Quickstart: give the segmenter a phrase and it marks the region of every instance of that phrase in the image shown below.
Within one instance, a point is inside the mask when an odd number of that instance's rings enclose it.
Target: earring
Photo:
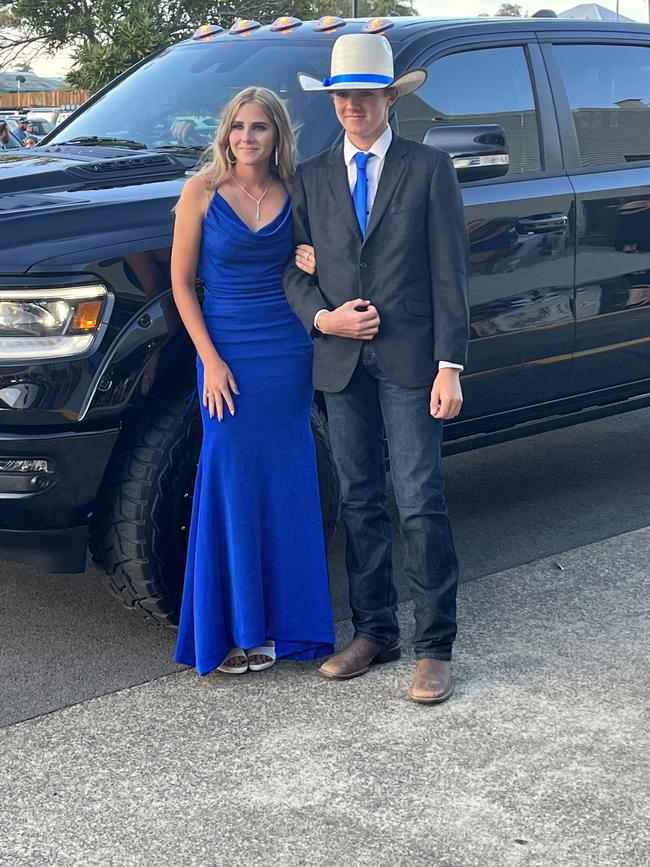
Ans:
[[[227,161],[231,165],[236,165],[237,160],[229,144],[225,152]]]
[[[276,167],[280,164],[279,163],[278,146],[275,147],[274,158],[275,165]]]

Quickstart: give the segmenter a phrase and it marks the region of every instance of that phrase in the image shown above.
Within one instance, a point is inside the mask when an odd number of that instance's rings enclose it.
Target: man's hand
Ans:
[[[323,311],[318,318],[318,329],[326,334],[355,339],[370,340],[374,338],[379,331],[380,319],[377,309],[369,301],[358,298],[344,303],[333,311]]]
[[[448,420],[455,418],[462,408],[463,398],[460,382],[460,370],[452,368],[443,368],[438,373],[432,387],[430,401],[430,413],[435,419]]]
[[[194,122],[190,120],[177,120],[172,123],[170,130],[171,136],[177,140],[180,145],[186,146],[203,145],[196,131],[196,126]]]

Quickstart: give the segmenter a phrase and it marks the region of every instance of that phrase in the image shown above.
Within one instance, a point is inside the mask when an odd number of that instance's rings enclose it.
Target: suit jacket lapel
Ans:
[[[398,183],[407,166],[407,157],[408,151],[399,138],[395,135],[387,152],[377,191],[370,215],[364,242],[368,239],[378,224],[391,200]]]
[[[347,169],[343,154],[343,145],[341,144],[331,151],[329,161],[328,182],[338,206],[339,212],[336,218],[345,221],[349,228],[356,232],[357,236],[361,239],[361,232],[356,215],[349,186]]]

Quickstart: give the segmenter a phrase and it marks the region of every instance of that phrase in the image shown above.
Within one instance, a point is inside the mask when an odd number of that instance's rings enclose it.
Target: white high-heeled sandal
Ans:
[[[217,668],[217,670],[227,674],[238,675],[244,674],[248,671],[249,667],[247,654],[245,650],[239,647],[235,647],[229,652],[222,663]],[[242,657],[247,660],[246,664],[237,666],[227,664],[229,660],[238,657]]]
[[[266,656],[268,661],[261,663],[251,663],[250,661],[248,666],[251,671],[261,671],[270,668],[276,661],[275,641],[270,641],[264,645],[251,648],[247,651],[247,655],[249,658],[255,656]]]

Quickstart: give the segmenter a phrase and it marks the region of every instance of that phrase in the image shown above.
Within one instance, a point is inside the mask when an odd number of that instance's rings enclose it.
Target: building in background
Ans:
[[[61,90],[65,89],[65,81],[63,77],[43,77],[31,72],[18,72],[4,71],[0,73],[0,93],[33,92],[40,92]]]
[[[596,3],[590,3],[586,4],[580,4],[558,14],[558,18],[583,19],[612,22],[618,21],[622,22],[635,23],[634,20],[613,11]]]

